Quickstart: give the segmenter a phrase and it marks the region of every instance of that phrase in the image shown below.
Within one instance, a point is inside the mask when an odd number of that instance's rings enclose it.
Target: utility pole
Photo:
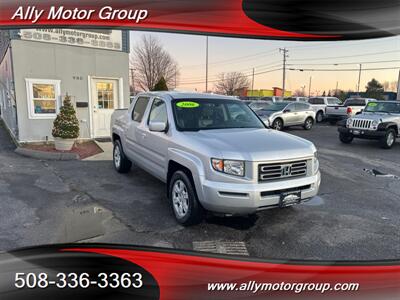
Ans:
[[[282,97],[285,97],[285,86],[286,68],[286,59],[288,56],[288,54],[289,50],[285,48],[279,48],[279,50],[282,54],[283,52],[283,75],[282,92]]]
[[[176,89],[177,85],[177,68],[175,65],[175,74],[174,75],[175,79],[174,77],[175,81],[175,88],[173,89]]]
[[[360,86],[360,80],[361,76],[362,64],[359,64],[359,75],[358,79],[357,92],[359,96]]]
[[[399,69],[399,73],[397,85],[397,98],[395,99],[400,100],[400,71]]]
[[[252,94],[254,90],[254,74],[255,70],[253,67],[252,74]]]
[[[206,91],[205,91],[207,94],[208,90],[208,34],[206,37],[206,85],[205,83]]]
[[[134,68],[130,68],[131,76],[132,86],[132,90],[134,96],[136,93],[135,89],[134,74]]]
[[[338,94],[338,80],[336,83],[335,96],[339,95]]]
[[[311,97],[311,90],[312,76],[310,76],[309,81],[309,87],[308,96]]]

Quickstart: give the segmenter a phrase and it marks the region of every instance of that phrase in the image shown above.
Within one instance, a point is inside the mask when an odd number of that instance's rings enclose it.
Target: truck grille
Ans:
[[[303,161],[285,162],[280,163],[262,164],[259,165],[259,181],[265,181],[284,178],[303,176],[307,174],[307,160],[301,160]]]
[[[363,129],[369,129],[372,122],[372,120],[358,119],[353,119],[353,122],[351,126],[352,128]]]

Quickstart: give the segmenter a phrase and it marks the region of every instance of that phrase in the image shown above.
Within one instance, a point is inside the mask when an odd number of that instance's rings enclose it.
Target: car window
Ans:
[[[159,99],[155,99],[152,104],[152,105],[148,121],[148,123],[151,122],[161,122],[166,123],[167,121],[167,113],[166,104],[163,100]]]
[[[336,98],[328,98],[327,101],[328,105],[335,105],[340,104],[340,100]]]
[[[297,111],[302,111],[309,110],[309,105],[302,103],[297,103],[295,104],[296,110]]]
[[[324,99],[322,98],[310,98],[309,101],[309,103],[314,104],[315,104],[319,105],[324,104]]]
[[[141,122],[145,111],[149,101],[149,98],[147,97],[139,97],[136,102],[132,113],[132,120],[136,121],[137,122]]]
[[[358,98],[354,98],[352,99],[348,99],[344,102],[344,106],[365,106],[366,104],[366,100],[364,99]]]
[[[292,103],[288,105],[285,109],[285,110],[289,110],[292,111],[292,112],[297,110],[296,104],[294,103]]]
[[[180,99],[176,99],[172,104],[175,121],[178,130],[185,131],[211,130],[216,129],[241,128],[266,128],[262,122],[248,106],[241,102],[236,100],[204,99],[192,99],[188,100]]]

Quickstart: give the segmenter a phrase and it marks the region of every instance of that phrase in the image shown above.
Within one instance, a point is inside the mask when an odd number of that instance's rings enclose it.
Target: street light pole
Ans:
[[[359,95],[360,87],[360,80],[361,76],[362,64],[359,64],[359,75],[358,79],[357,92]]]
[[[208,34],[206,37],[206,85],[205,83],[206,91],[205,91],[207,94],[208,90]]]
[[[310,76],[309,81],[309,88],[308,95],[310,98],[311,94],[311,90],[312,76]]]
[[[255,70],[253,67],[252,74],[252,94],[254,90],[254,74]]]

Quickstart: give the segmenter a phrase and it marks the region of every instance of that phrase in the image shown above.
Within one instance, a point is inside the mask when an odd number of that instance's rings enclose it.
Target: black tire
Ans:
[[[340,133],[339,136],[339,138],[342,143],[349,144],[353,141],[354,136],[350,134]]]
[[[322,122],[324,117],[324,113],[322,111],[318,111],[316,115],[316,121],[317,123],[321,123]]]
[[[113,157],[113,161],[114,167],[118,173],[126,173],[130,171],[132,164],[132,162],[125,156],[120,140],[116,140],[115,142],[114,140]]]
[[[311,130],[314,124],[314,119],[310,117],[308,117],[305,121],[303,127],[306,130]]]
[[[380,143],[381,147],[385,149],[389,149],[392,148],[396,141],[396,132],[394,129],[390,128],[386,131],[385,137],[381,138]]]
[[[276,130],[281,131],[283,130],[283,125],[284,127],[282,119],[278,118],[274,120],[272,124],[272,128]]]
[[[168,197],[174,215],[178,223],[184,226],[188,226],[193,225],[200,223],[203,219],[204,211],[198,200],[198,198],[192,182],[186,173],[182,171],[178,170],[173,174],[169,183],[169,193]],[[180,196],[184,197],[183,194],[179,195],[179,191],[175,190],[175,185],[179,185],[182,189],[187,195],[187,199],[182,199],[181,203],[179,199],[176,204],[174,199],[178,199],[179,197]],[[186,201],[185,205],[183,205],[183,201],[187,200]],[[183,209],[180,211],[179,206]]]

